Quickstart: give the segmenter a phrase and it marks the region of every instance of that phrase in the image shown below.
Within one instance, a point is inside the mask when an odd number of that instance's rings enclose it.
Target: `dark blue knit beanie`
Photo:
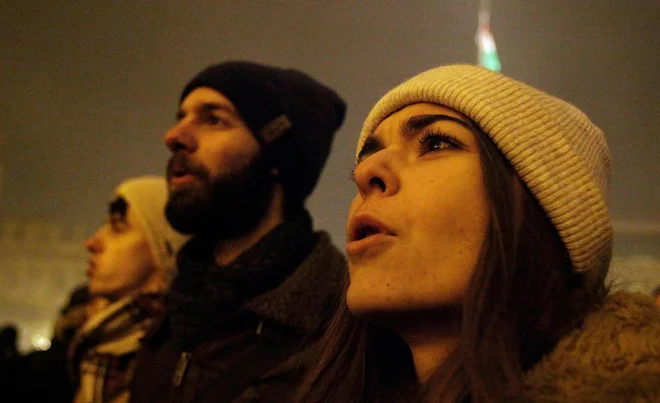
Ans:
[[[315,187],[330,152],[334,134],[342,124],[345,116],[346,105],[335,91],[299,71],[242,61],[230,61],[208,67],[191,80],[183,90],[180,101],[196,88],[207,87],[220,92],[232,102],[260,144],[269,163],[280,172],[280,179],[288,198],[303,202]]]

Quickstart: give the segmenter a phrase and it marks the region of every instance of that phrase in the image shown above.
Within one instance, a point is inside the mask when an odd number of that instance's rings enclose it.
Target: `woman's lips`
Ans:
[[[95,265],[91,260],[89,261],[88,262],[88,266],[85,272],[87,277],[90,278],[91,278],[94,272]]]
[[[396,235],[388,226],[379,220],[369,215],[359,215],[353,219],[349,228],[349,235],[346,247],[346,251],[349,256],[362,254],[373,248],[388,242],[392,240]]]
[[[346,246],[346,253],[350,256],[354,256],[361,255],[374,248],[384,244],[392,240],[395,237],[392,235],[381,233],[377,233],[362,239],[348,242]]]

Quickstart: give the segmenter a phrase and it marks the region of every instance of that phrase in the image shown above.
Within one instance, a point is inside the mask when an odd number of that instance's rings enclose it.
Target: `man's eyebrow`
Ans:
[[[417,115],[411,117],[402,123],[401,132],[404,137],[412,137],[421,130],[439,121],[451,121],[459,124],[467,129],[471,130],[470,125],[465,121],[453,116],[442,114],[427,114],[425,115]]]
[[[237,112],[232,108],[226,104],[213,102],[205,102],[195,107],[195,110],[202,113],[208,113],[220,110],[224,111],[232,115],[232,117],[236,115]],[[187,112],[183,109],[180,108],[177,112],[175,116],[176,120],[179,121],[185,117]]]

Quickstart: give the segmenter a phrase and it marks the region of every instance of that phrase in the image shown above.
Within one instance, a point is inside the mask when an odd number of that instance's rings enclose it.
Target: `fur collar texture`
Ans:
[[[514,402],[564,402],[579,403],[594,402],[607,403],[611,402],[660,403],[660,312],[651,299],[643,295],[620,291],[610,296],[600,308],[588,316],[582,326],[563,337],[552,352],[546,356],[528,372],[521,396]]]

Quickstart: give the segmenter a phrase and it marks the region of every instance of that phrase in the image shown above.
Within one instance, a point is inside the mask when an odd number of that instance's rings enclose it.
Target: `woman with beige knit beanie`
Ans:
[[[580,110],[563,101],[503,75],[474,66],[458,65],[436,68],[417,75],[388,92],[369,113],[358,141],[354,174],[357,191],[349,210],[346,250],[350,267],[344,297],[333,323],[320,346],[320,354],[299,391],[300,402],[327,402],[656,402],[660,401],[660,313],[648,297],[610,291],[604,282],[612,252],[612,229],[606,203],[611,161],[604,134]]]
[[[147,330],[164,312],[163,297],[176,274],[175,254],[187,238],[175,231],[168,223],[165,216],[165,205],[167,198],[167,183],[163,177],[144,176],[125,180],[115,190],[113,200],[109,203],[106,221],[84,244],[90,253],[89,266],[87,270],[89,292],[91,299],[86,320],[77,331],[69,348],[69,364],[72,377],[78,381],[74,403],[127,403],[130,397],[129,386],[132,379],[140,343]]]

